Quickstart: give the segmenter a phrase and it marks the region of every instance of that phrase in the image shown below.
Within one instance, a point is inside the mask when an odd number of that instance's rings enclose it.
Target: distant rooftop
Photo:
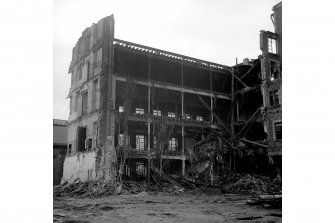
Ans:
[[[53,119],[53,125],[67,126],[68,122],[67,124],[67,120],[55,119]]]

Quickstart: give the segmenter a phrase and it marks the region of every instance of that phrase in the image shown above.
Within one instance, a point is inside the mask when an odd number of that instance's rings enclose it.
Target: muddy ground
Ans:
[[[84,222],[86,223],[91,222],[100,223],[104,222],[137,223],[160,222],[214,223],[215,222],[282,222],[282,212],[281,208],[271,208],[260,205],[247,205],[245,201],[252,199],[252,195],[225,195],[221,194],[217,195],[184,193],[173,195],[161,193],[142,192],[138,194],[112,196],[101,198],[86,198],[82,199],[76,198],[54,198],[53,216],[54,222]]]

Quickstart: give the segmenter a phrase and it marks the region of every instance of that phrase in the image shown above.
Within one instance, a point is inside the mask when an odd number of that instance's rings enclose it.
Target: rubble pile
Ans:
[[[224,193],[277,193],[281,192],[281,184],[277,178],[273,179],[270,178],[270,177],[253,174],[242,174],[236,173],[234,174],[230,174],[226,176],[222,179],[220,184],[221,186],[221,191]]]
[[[81,198],[88,197],[92,198],[112,195],[127,194],[137,194],[143,192],[161,192],[168,193],[172,195],[176,195],[186,191],[194,191],[203,192],[210,187],[212,188],[216,188],[223,193],[237,193],[260,194],[268,194],[281,193],[281,183],[277,178],[271,179],[270,177],[252,174],[247,174],[231,173],[222,177],[216,177],[211,186],[209,182],[205,183],[200,179],[196,179],[174,175],[170,175],[163,172],[160,173],[157,168],[152,168],[151,174],[151,183],[131,181],[123,181],[122,185],[119,183],[111,184],[113,183],[108,183],[102,179],[85,182],[80,182],[78,179],[72,183],[66,183],[54,187],[54,197],[77,197]]]
[[[122,186],[122,188],[120,194],[126,194],[124,195],[131,194],[137,194],[143,192],[163,192],[175,195],[180,193],[186,191],[186,189],[172,184],[163,182],[158,185],[156,183],[152,183],[149,185],[146,183],[142,182],[137,182],[131,181],[133,182],[124,182]]]
[[[64,196],[73,197],[77,197],[81,198],[88,197],[92,198],[93,197],[97,197],[108,196],[117,193],[120,187],[114,184],[108,183],[106,181],[102,180],[97,180],[84,182],[80,182],[78,177],[73,183],[69,183],[65,182],[64,184],[58,186],[54,186],[54,197],[66,197]]]

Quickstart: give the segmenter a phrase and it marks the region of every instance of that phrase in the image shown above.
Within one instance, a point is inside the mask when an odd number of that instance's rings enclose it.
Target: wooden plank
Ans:
[[[254,113],[249,119],[247,122],[239,132],[240,133],[236,134],[235,138],[239,137],[239,136],[245,129],[248,125],[256,116],[260,110],[263,105],[261,105]]]
[[[239,139],[237,140],[239,140],[243,142],[244,142],[256,145],[261,146],[259,147],[269,148],[269,146],[255,142],[248,140],[244,138],[243,139],[241,138]]]
[[[247,85],[239,78],[235,75],[234,74],[235,79],[239,81],[244,87],[248,87],[248,85]]]
[[[225,124],[220,118],[209,106],[199,94],[198,96],[199,98],[202,103],[211,113],[212,114],[214,115],[216,119],[217,119],[227,132],[229,132],[229,130],[227,126]]]

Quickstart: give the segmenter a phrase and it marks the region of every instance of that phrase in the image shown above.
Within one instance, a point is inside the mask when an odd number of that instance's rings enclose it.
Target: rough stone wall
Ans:
[[[273,17],[274,21],[275,33],[278,34],[279,38],[279,43],[283,42],[282,41],[282,8],[282,4],[281,2],[279,3],[273,7]],[[281,45],[280,43],[279,50],[279,55],[282,55]]]
[[[103,177],[105,172],[113,173],[109,175],[115,176],[116,172],[114,169],[110,170],[116,159],[116,155],[114,147],[114,142],[113,131],[106,129],[115,127],[114,107],[113,104],[115,97],[115,78],[108,80],[112,73],[113,67],[110,63],[113,59],[113,46],[112,42],[114,35],[114,20],[113,15],[102,19],[96,24],[94,24],[83,32],[83,36],[79,39],[73,51],[73,56],[69,71],[73,73],[73,80],[70,92],[77,89],[72,96],[72,101],[71,105],[72,111],[69,118],[69,124],[68,143],[72,145],[71,153],[68,154],[64,164],[64,176],[70,177],[70,175],[74,175],[79,176],[81,171],[82,166],[87,162],[91,164],[94,159],[94,173],[96,173],[96,177]],[[97,121],[98,138],[96,151],[82,152],[78,153],[77,146],[77,127],[86,127],[86,138],[93,137],[93,123]],[[82,110],[82,93],[88,91],[87,108],[87,115],[83,115]],[[94,95],[94,83],[97,79],[96,92],[96,107],[92,102]],[[77,110],[75,113],[73,108],[75,101],[74,99],[77,92],[79,96],[77,103]],[[82,79],[79,79],[78,66],[83,63]],[[90,156],[89,162],[84,158],[86,153],[94,152],[94,156]],[[80,176],[84,181],[89,178]],[[77,162],[72,156],[78,156]],[[111,168],[106,171],[106,166]],[[83,40],[87,43],[83,45]],[[109,137],[106,136],[109,132]]]
[[[116,154],[114,146],[115,112],[114,114],[115,106],[115,78],[112,78],[113,66],[113,45],[112,43],[114,35],[114,20],[113,16],[104,18],[103,23],[102,57],[102,72],[99,83],[100,87],[100,106],[98,120],[99,128],[99,145],[100,147],[97,154],[97,167],[100,171],[99,176],[109,180],[116,177]]]
[[[263,112],[264,124],[265,131],[267,132],[268,140],[271,148],[269,154],[281,155],[281,140],[276,140],[275,135],[274,127],[274,123],[282,121],[282,78],[275,80],[271,80],[271,60],[278,62],[281,68],[281,38],[276,34],[271,32],[265,31],[261,31],[260,36],[260,48],[262,51],[261,68],[262,84],[263,104],[264,108]],[[268,52],[268,37],[277,38],[277,54],[275,54]],[[279,97],[279,105],[270,106],[269,92],[273,91],[278,89]]]

